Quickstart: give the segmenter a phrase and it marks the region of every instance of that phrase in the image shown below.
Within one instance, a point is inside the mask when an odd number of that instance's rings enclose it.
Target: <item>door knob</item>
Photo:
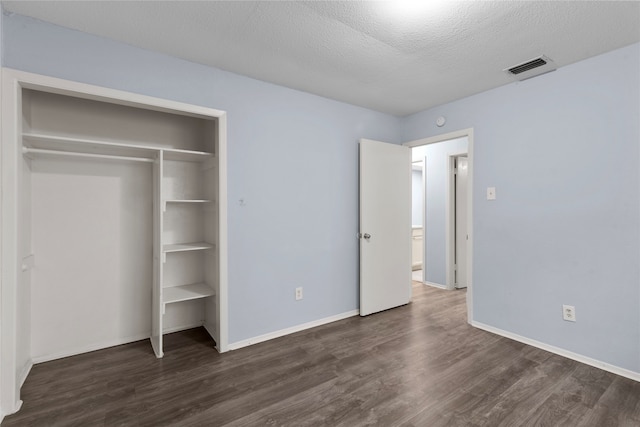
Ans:
[[[368,233],[364,233],[364,236],[363,234],[364,239],[369,240],[371,237],[372,236]]]

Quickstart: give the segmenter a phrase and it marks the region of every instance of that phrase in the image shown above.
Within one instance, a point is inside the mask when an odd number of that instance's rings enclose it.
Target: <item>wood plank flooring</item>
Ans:
[[[27,426],[368,426],[640,426],[640,383],[629,380],[472,327],[466,323],[465,291],[445,291],[414,283],[412,304],[363,318],[355,317],[221,355],[201,328],[166,336],[165,358],[155,359],[148,340],[36,365],[22,388],[23,409],[3,421],[3,427]]]

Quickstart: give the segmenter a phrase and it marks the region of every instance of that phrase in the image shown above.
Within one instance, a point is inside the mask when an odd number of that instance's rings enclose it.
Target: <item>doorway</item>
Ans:
[[[404,144],[412,149],[412,162],[423,161],[423,195],[424,199],[423,216],[423,258],[422,283],[440,288],[449,290],[466,288],[468,320],[472,320],[472,260],[473,256],[472,207],[473,129],[459,131],[409,142]]]
[[[449,210],[450,214],[449,223],[451,228],[450,233],[453,237],[448,245],[450,251],[452,252],[449,257],[448,267],[454,288],[461,289],[467,287],[467,277],[466,273],[467,261],[467,215],[468,167],[468,159],[466,153],[463,155],[458,155],[450,156],[450,162],[451,178],[449,188],[451,206]]]
[[[412,159],[412,179],[411,183],[412,189],[412,233],[411,237],[412,261],[412,280],[424,283],[424,230],[425,200],[425,175],[424,166],[426,163],[426,159]]]

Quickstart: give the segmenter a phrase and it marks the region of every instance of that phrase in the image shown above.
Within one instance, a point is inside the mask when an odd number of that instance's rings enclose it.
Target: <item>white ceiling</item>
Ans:
[[[560,67],[640,41],[640,2],[578,1],[443,1],[429,11],[401,16],[389,13],[390,2],[370,1],[131,1],[125,2],[1,1],[5,10],[156,51],[270,82],[395,115],[403,116],[512,82],[504,69],[545,53]],[[435,5],[435,0],[413,1]]]

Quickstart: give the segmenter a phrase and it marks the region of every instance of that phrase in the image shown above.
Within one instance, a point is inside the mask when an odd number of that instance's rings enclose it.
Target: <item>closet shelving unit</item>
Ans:
[[[11,70],[3,69],[2,138],[2,201],[1,314],[2,336],[0,366],[3,408],[20,408],[19,391],[33,363],[93,350],[149,337],[156,356],[163,357],[163,334],[202,324],[212,336],[219,351],[227,351],[226,160],[226,115],[222,111]],[[95,297],[87,297],[86,283],[62,283],[56,274],[49,274],[47,267],[83,270],[82,262],[60,267],[55,252],[66,251],[65,244],[42,245],[49,236],[39,219],[48,213],[33,214],[31,210],[57,199],[31,183],[46,181],[39,173],[54,163],[58,175],[64,175],[65,165],[72,164],[72,182],[91,192],[92,178],[110,180],[123,170],[134,178],[143,180],[138,188],[150,188],[149,194],[138,195],[134,190],[118,188],[128,199],[115,199],[123,220],[149,229],[147,242],[136,242],[125,232],[113,237],[109,247],[120,248],[141,247],[118,273],[134,272],[135,277],[114,284],[115,296],[108,301],[125,301],[111,313],[115,328],[107,329],[108,337],[92,336],[79,314],[67,325],[64,318],[54,319],[60,341],[73,337],[71,346],[47,350],[47,345],[36,341],[47,334],[46,323],[32,313],[44,305],[41,290],[61,288],[60,297],[74,300],[57,311],[96,305]],[[56,315],[55,301],[47,301],[47,315]],[[73,259],[79,249],[69,249],[65,259]],[[73,192],[64,188],[60,203]],[[100,171],[93,176],[91,168],[98,163]],[[130,282],[139,288],[135,292],[126,287]],[[77,171],[90,173],[84,181]],[[150,320],[140,319],[140,313],[148,313]],[[144,162],[151,166],[125,166]],[[93,221],[100,226],[100,218],[88,218]],[[65,206],[57,206],[64,216]],[[132,196],[137,206],[131,209]],[[100,289],[108,296],[110,289]],[[130,318],[135,325],[127,325]]]
[[[213,255],[216,249],[212,229],[215,225],[215,215],[201,215],[213,212],[205,208],[215,203],[210,181],[217,182],[204,174],[216,167],[214,147],[207,151],[155,147],[150,145],[127,142],[104,141],[42,133],[22,132],[23,154],[32,159],[39,157],[62,157],[93,158],[114,161],[128,161],[149,162],[154,164],[154,184],[158,190],[153,201],[161,200],[160,206],[155,202],[154,211],[159,215],[154,222],[155,246],[160,247],[155,256],[155,278],[153,287],[152,326],[153,331],[151,341],[157,357],[163,357],[162,335],[165,328],[164,317],[167,305],[181,302],[215,297],[213,274],[206,271],[206,266],[215,262]],[[173,253],[204,252],[197,267],[203,272],[196,284],[187,279],[187,283],[167,284],[164,279],[167,275],[167,261]],[[215,322],[208,323],[205,315],[204,326],[214,328]],[[177,211],[172,221],[165,219],[173,211]],[[197,208],[195,221],[193,215],[191,207]],[[180,234],[196,235],[191,239]],[[215,141],[208,141],[210,147]]]
[[[164,316],[169,305],[193,300],[204,299],[206,313],[215,311],[216,292],[211,283],[215,281],[215,259],[217,235],[216,224],[212,220],[216,201],[215,190],[211,185],[217,174],[215,151],[211,146],[205,144],[205,150],[188,157],[175,155],[173,151],[163,151],[159,153],[159,160],[154,167],[155,185],[160,206],[155,210],[158,215],[156,219],[158,235],[155,239],[157,245],[155,249],[157,262],[155,268],[156,280],[162,284],[154,288],[154,307],[160,307],[161,312],[154,312],[153,316],[157,321],[151,341],[157,356],[162,357],[162,335],[159,331],[164,330]],[[205,319],[204,324],[207,329],[215,327]]]

